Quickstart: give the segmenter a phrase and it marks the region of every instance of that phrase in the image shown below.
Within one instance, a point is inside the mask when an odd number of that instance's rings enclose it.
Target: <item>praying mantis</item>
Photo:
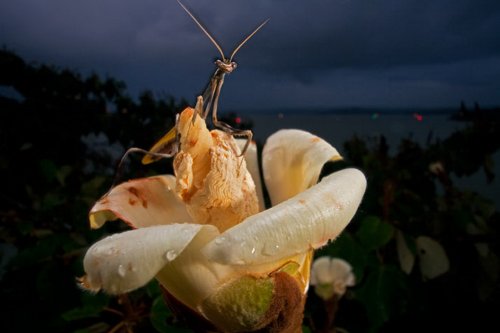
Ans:
[[[213,126],[226,132],[234,136],[246,137],[247,140],[241,152],[240,157],[244,155],[252,139],[253,134],[251,130],[243,130],[234,128],[228,124],[219,120],[217,116],[218,104],[219,98],[226,74],[232,73],[237,68],[237,63],[233,61],[234,57],[244,44],[256,34],[270,19],[266,19],[237,45],[231,53],[230,57],[226,57],[221,47],[202,24],[180,0],[176,0],[179,4],[215,46],[222,58],[215,61],[216,68],[201,96],[199,96],[196,104],[197,116],[201,116],[205,120],[211,113]],[[180,135],[177,129],[178,119],[178,114],[176,120],[176,125],[162,137],[148,150],[136,147],[129,148],[125,153],[118,164],[117,173],[111,189],[116,182],[120,172],[121,166],[129,154],[137,152],[144,154],[141,164],[149,164],[164,158],[172,157],[179,151]],[[195,119],[193,116],[193,124]]]
[[[204,91],[198,101],[196,109],[199,110],[200,115],[204,120],[211,112],[213,126],[235,136],[240,136],[248,138],[242,151],[241,156],[245,153],[251,141],[253,135],[251,130],[243,130],[234,128],[226,123],[218,120],[217,113],[219,98],[226,74],[232,73],[237,68],[237,63],[233,61],[234,57],[244,44],[258,32],[270,19],[264,21],[236,46],[229,57],[226,57],[222,49],[216,41],[207,30],[200,22],[181,1],[177,0],[179,4],[193,20],[219,51],[221,58],[215,61],[216,69]],[[178,143],[179,141],[177,128],[175,126],[147,151],[136,148],[130,148],[134,151],[139,151],[145,153],[142,163],[147,164],[154,162],[162,158],[171,157],[178,151]]]

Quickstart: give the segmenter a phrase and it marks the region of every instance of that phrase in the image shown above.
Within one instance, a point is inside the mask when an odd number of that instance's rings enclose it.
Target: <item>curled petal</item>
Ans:
[[[243,265],[272,262],[281,258],[304,252],[311,248],[317,248],[325,245],[328,241],[337,237],[354,215],[360,203],[366,187],[366,180],[362,172],[356,169],[344,169],[326,177],[317,185],[274,207],[245,219],[242,223],[231,228],[213,240],[202,250],[208,258],[223,264]]]
[[[214,230],[207,230],[196,235],[188,247],[179,255],[177,259],[167,264],[156,276],[157,280],[167,289],[169,293],[186,306],[196,310],[205,299],[227,285],[245,275],[250,275],[256,278],[265,278],[274,273],[283,272],[292,276],[301,292],[305,295],[309,282],[310,266],[312,250],[271,263],[243,266],[239,265],[235,266],[225,265],[212,261],[200,253],[200,249],[220,234]]]
[[[326,162],[341,159],[341,157],[337,150],[328,143],[322,139],[305,131],[293,129],[279,131],[268,138],[263,150],[262,157],[264,180],[270,196],[273,206],[292,197],[317,183],[321,169]]]
[[[128,231],[110,236],[94,244],[87,252],[84,259],[84,269],[87,274],[82,280],[83,287],[94,291],[103,290],[111,294],[126,293],[144,285],[156,276],[168,263],[173,262],[189,245],[195,236],[201,232],[213,235],[218,233],[215,227],[192,224],[172,224],[161,226],[155,226]]]
[[[263,211],[265,208],[263,196],[263,192],[258,159],[257,154],[257,145],[252,141],[249,145],[244,155],[248,171],[249,171],[255,184],[256,191],[259,204],[259,211]],[[247,139],[237,139],[236,141],[240,149],[243,149],[246,143]]]
[[[164,175],[134,180],[123,183],[115,187],[106,195],[99,200],[92,208],[89,214],[90,223],[92,228],[100,228],[106,221],[111,220],[121,219],[134,228],[139,228],[157,225],[162,225],[180,222],[191,222],[192,220],[188,213],[183,203],[175,192],[175,177],[170,175]]]
[[[235,271],[230,267],[211,262],[204,256],[200,254],[200,249],[210,241],[220,234],[217,228],[211,225],[206,225],[206,229],[196,235],[192,240],[188,247],[174,260],[166,264],[156,276],[156,278],[168,291],[173,296],[179,301],[192,309],[196,310],[201,301],[213,293],[215,289],[219,287],[222,281],[227,281],[235,277]]]

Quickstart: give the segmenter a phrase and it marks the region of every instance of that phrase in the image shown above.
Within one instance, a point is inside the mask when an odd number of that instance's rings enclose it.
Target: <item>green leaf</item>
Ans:
[[[60,185],[64,186],[67,178],[71,173],[73,170],[73,168],[72,167],[68,165],[65,165],[58,169],[55,175],[55,176],[58,181]]]
[[[82,306],[65,312],[62,314],[62,318],[67,321],[79,320],[82,319],[98,317],[102,311],[108,304],[110,299],[108,295],[102,294],[96,294],[82,293],[81,300],[82,298]]]
[[[378,267],[368,275],[366,280],[356,293],[357,296],[366,308],[371,324],[371,331],[376,333],[381,325],[393,317],[405,312],[407,305],[409,291],[407,283],[407,279],[403,272],[396,267],[391,265],[387,265]]]
[[[160,286],[157,280],[153,279],[155,280],[150,281],[145,287],[146,292],[148,296],[152,299],[154,299],[158,296],[162,294]]]
[[[154,301],[152,305],[150,315],[150,319],[151,323],[156,330],[161,333],[188,333],[193,332],[186,328],[173,326],[168,324],[167,319],[171,317],[172,313],[166,305],[164,299],[160,294]]]
[[[377,249],[383,246],[389,242],[393,238],[394,234],[394,227],[386,222],[381,221],[379,217],[373,216],[367,216],[361,221],[361,225],[356,233],[356,235],[360,242],[368,251]]]
[[[154,301],[151,308],[150,319],[153,326],[158,332],[165,333],[169,333],[169,325],[167,325],[167,319],[171,314],[163,299],[163,298],[160,294]]]
[[[56,177],[57,172],[58,170],[56,164],[51,160],[47,159],[43,159],[39,161],[39,168],[42,175],[45,179],[49,182],[53,181]]]
[[[102,185],[107,181],[107,178],[102,176],[97,176],[82,184],[81,191],[83,194],[88,195],[94,195],[98,193],[101,189]]]

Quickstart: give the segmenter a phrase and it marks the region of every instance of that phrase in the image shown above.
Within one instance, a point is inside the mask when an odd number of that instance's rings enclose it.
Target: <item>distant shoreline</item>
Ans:
[[[287,115],[305,114],[310,115],[342,115],[349,114],[364,115],[362,114],[370,115],[374,114],[387,115],[401,115],[417,113],[428,115],[437,114],[452,115],[457,112],[460,108],[413,108],[409,107],[401,108],[388,108],[378,107],[374,108],[366,107],[344,107],[342,108],[312,108],[308,109],[302,108],[267,109],[255,110],[244,109],[238,110],[225,110],[221,112],[225,114],[230,112],[250,116],[253,114],[266,115],[280,114]]]

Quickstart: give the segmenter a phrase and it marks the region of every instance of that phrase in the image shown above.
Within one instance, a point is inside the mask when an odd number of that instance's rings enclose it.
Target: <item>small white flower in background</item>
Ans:
[[[312,266],[310,280],[310,285],[314,286],[316,294],[325,300],[332,298],[335,295],[339,297],[343,296],[346,291],[346,288],[355,285],[355,277],[352,271],[352,267],[349,263],[342,259],[324,256],[316,259]]]
[[[431,163],[429,166],[429,171],[434,174],[437,175],[445,172],[445,169],[443,165],[440,161],[436,161],[438,162]]]

